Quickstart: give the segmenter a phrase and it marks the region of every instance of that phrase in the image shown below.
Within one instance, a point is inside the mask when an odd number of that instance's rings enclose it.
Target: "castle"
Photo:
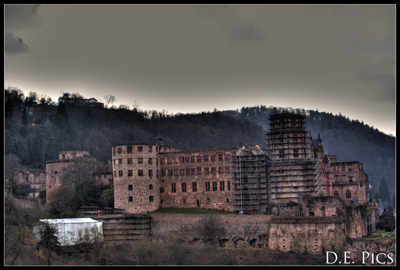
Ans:
[[[356,161],[346,162],[338,162],[336,156],[325,154],[319,134],[316,147],[306,126],[305,115],[284,113],[269,116],[270,128],[267,134],[265,150],[259,145],[253,145],[228,148],[181,151],[176,147],[164,145],[160,136],[156,144],[142,144],[116,145],[112,147],[112,162],[108,166],[108,171],[98,175],[96,179],[100,181],[107,177],[114,188],[114,207],[135,214],[142,214],[162,208],[198,208],[224,210],[242,214],[272,213],[279,216],[331,217],[340,216],[353,217],[346,226],[355,223],[353,216],[358,218],[353,229],[347,228],[348,237],[358,237],[375,231],[375,218],[374,211],[362,212],[352,210],[348,207],[367,205],[369,182],[362,163]],[[70,153],[60,152],[59,161],[46,162],[46,185],[48,191],[57,184],[57,171],[65,169],[71,159]],[[75,155],[90,157],[89,153],[74,151]]]
[[[269,117],[270,129],[267,135],[267,149],[263,150],[259,145],[245,146],[236,148],[206,149],[190,151],[181,151],[177,148],[163,145],[160,137],[157,144],[116,145],[112,147],[113,174],[115,207],[135,213],[151,212],[161,207],[216,209],[250,214],[264,211],[267,205],[285,205],[291,202],[297,203],[305,196],[338,196],[347,204],[363,204],[368,202],[368,192],[369,182],[362,163],[356,161],[346,162],[337,162],[336,156],[324,154],[320,136],[316,148],[306,127],[305,114],[276,114]]]

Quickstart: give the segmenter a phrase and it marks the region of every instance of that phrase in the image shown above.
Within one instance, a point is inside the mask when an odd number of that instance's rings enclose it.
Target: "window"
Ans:
[[[190,168],[186,168],[186,175],[190,175]]]
[[[176,183],[172,183],[171,186],[171,192],[174,193],[176,192]]]
[[[153,164],[153,159],[152,158],[148,158],[148,164]]]
[[[55,175],[59,172],[56,171],[54,171],[54,175]]]
[[[231,188],[230,185],[230,181],[227,181],[227,189],[229,192]]]
[[[192,182],[192,190],[193,192],[197,192],[197,182]]]
[[[172,164],[172,162],[173,158],[167,158],[168,164]]]
[[[225,189],[224,181],[220,181],[220,191],[224,191]]]
[[[210,204],[210,198],[207,198],[206,202],[208,203],[206,204]]]
[[[114,177],[118,176],[116,175],[116,171],[114,171]]]
[[[62,159],[65,159],[65,154],[62,154]]]
[[[153,170],[149,169],[151,170],[148,170],[149,177],[152,177],[153,175]]]
[[[345,171],[345,167],[343,165],[342,167],[342,171]]]
[[[217,181],[213,181],[212,183],[213,189],[213,191],[217,191]]]
[[[298,149],[294,149],[294,157],[298,157]]]
[[[153,196],[149,196],[149,201],[152,202],[153,202]]]
[[[309,216],[314,216],[314,212],[309,212]],[[301,231],[300,232],[301,234]]]
[[[128,164],[132,164],[132,158],[128,158],[127,161]]]
[[[231,167],[227,166],[225,168],[225,173],[230,173],[230,168]]]
[[[182,192],[186,192],[186,183],[182,183],[181,185],[182,189]]]
[[[351,177],[348,177],[350,183],[351,183],[353,179],[352,178],[354,177],[349,176]],[[350,168],[349,169],[350,171]]]
[[[143,164],[143,158],[139,157],[141,158],[138,158],[138,164]]]
[[[193,155],[191,158],[191,163],[195,163],[195,157]]]
[[[149,190],[153,190],[153,185],[151,183],[149,186]]]
[[[201,156],[197,156],[197,162],[201,162],[202,160]]]
[[[160,164],[165,164],[165,158],[160,158]]]
[[[133,190],[133,186],[132,185],[128,185],[128,190]]]
[[[164,188],[162,186],[160,189],[160,193],[164,193]]]
[[[189,163],[190,161],[190,157],[185,157],[186,163]]]
[[[161,172],[161,176],[165,176],[165,169],[162,169]]]
[[[230,159],[230,157],[227,153],[225,156],[225,161],[229,161]]]
[[[138,170],[138,176],[143,176],[143,170]]]
[[[284,158],[284,150],[280,150],[280,158]]]
[[[186,202],[185,198],[184,200],[183,198],[183,204],[187,203]]]
[[[205,175],[207,175],[211,172],[209,172],[209,168],[207,167],[204,168]]]
[[[127,146],[127,153],[132,153],[132,146]]]
[[[217,172],[216,168],[217,167],[211,167],[211,174],[216,174],[216,170]]]
[[[118,159],[118,164],[122,164],[122,159]]]
[[[128,201],[131,202],[133,202],[133,196],[129,196],[129,197]]]
[[[168,176],[172,176],[173,172],[173,169],[168,169]]]
[[[222,167],[218,167],[218,172],[219,174],[223,174],[224,172],[224,168]]]
[[[338,191],[335,191],[334,194],[335,196],[339,196],[339,195]]]
[[[219,161],[223,161],[223,155],[218,155],[218,159]]]
[[[128,176],[132,176],[133,175],[133,171],[132,170],[128,170]]]
[[[215,161],[215,155],[212,155],[211,157],[211,161]]]
[[[142,152],[143,151],[143,147],[142,146],[138,146],[137,150],[139,151],[137,152]]]
[[[185,173],[185,169],[180,169],[180,175],[184,175]]]
[[[118,153],[122,153],[122,148],[120,147],[118,147]]]
[[[122,170],[119,170],[118,173],[119,177],[122,177],[123,175],[123,174]]]
[[[148,152],[152,152],[152,146],[148,146],[149,148],[148,147]]]
[[[346,199],[350,199],[351,197],[351,193],[348,189],[346,192]]]
[[[205,182],[206,187],[206,191],[210,191],[210,182]]]
[[[226,202],[229,203],[229,198],[228,199],[227,197]]]
[[[191,168],[191,175],[195,175],[196,169],[195,168]]]
[[[208,162],[209,160],[209,156],[205,155],[204,158],[204,162]]]
[[[184,163],[185,159],[185,157],[180,157],[180,163]]]
[[[178,169],[174,169],[174,175],[177,176],[178,176],[179,169],[178,171]]]
[[[201,167],[197,167],[197,175],[201,175]]]

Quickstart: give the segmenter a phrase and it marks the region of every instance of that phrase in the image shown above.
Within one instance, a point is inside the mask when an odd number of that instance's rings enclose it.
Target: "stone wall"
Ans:
[[[266,247],[268,246],[268,238],[271,216],[265,215],[214,215],[217,219],[219,223],[225,230],[225,235],[219,239],[219,245],[226,247],[239,247],[243,246]],[[206,217],[206,215],[187,214],[156,214],[152,213],[152,227],[151,232],[152,236],[155,240],[167,242],[171,240],[174,237],[178,237],[190,243],[206,240],[199,233],[200,226],[202,219]]]
[[[341,217],[272,217],[269,232],[269,248],[271,249],[289,252],[290,251],[298,253],[322,254],[324,250],[330,250],[332,243],[342,243],[346,240],[345,233],[344,219]]]

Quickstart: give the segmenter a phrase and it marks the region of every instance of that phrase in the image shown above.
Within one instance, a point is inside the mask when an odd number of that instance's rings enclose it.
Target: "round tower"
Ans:
[[[158,152],[159,148],[157,145],[141,144],[135,144],[133,145],[120,145],[112,147],[112,151],[114,183],[114,207],[126,210],[133,213],[144,213],[154,211],[158,209],[160,204],[160,189],[157,175],[158,161]]]

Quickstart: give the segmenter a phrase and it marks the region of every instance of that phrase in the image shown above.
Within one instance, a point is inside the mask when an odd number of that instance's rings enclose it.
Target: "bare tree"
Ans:
[[[139,101],[136,100],[132,101],[132,103],[133,111],[137,111],[138,109],[141,105],[141,103]]]
[[[216,216],[211,214],[212,215],[206,215],[200,220],[199,233],[202,236],[207,240],[208,240],[213,246],[218,239],[218,238],[223,237],[225,234],[225,230],[223,226],[220,223]]]
[[[108,107],[108,106],[111,102],[111,105],[114,105],[112,104],[118,100],[115,97],[115,96],[108,94],[104,96],[105,102],[106,107]]]

